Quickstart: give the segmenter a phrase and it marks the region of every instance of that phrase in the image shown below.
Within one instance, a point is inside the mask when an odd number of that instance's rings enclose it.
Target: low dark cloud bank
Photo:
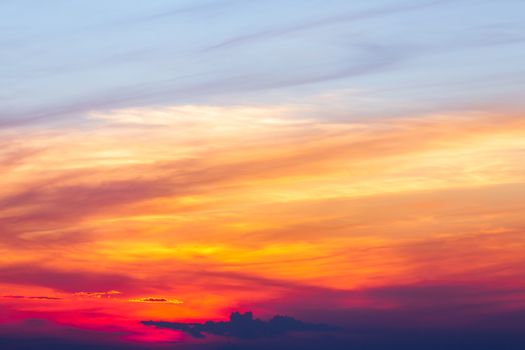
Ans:
[[[182,331],[195,338],[204,338],[206,334],[232,337],[242,339],[251,339],[284,335],[290,332],[325,332],[338,331],[339,327],[323,324],[316,324],[308,323],[286,316],[277,315],[268,321],[253,318],[252,312],[241,313],[237,312],[233,312],[230,316],[230,320],[217,322],[213,321],[208,321],[204,323],[186,323],[155,321],[141,321],[143,325]]]

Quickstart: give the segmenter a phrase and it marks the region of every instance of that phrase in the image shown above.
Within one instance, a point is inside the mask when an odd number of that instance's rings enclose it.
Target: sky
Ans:
[[[108,0],[0,0],[0,348],[8,350],[68,349],[91,350],[185,350],[342,349],[371,350],[401,349],[522,350],[525,346],[525,159],[525,2],[520,0]]]

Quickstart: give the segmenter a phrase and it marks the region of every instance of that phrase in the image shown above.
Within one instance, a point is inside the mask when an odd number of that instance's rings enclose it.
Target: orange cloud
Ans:
[[[16,295],[38,295],[49,292],[76,293],[61,307],[76,311],[94,303],[110,316],[131,319],[161,319],[168,314],[162,304],[179,304],[177,318],[188,319],[219,317],[232,307],[250,304],[270,305],[270,301],[319,300],[321,295],[330,295],[332,307],[371,302],[356,291],[399,285],[416,285],[424,281],[474,281],[481,284],[489,273],[510,286],[521,272],[524,223],[525,165],[515,160],[525,153],[525,123],[521,117],[472,113],[347,123],[296,117],[301,111],[290,107],[185,107],[120,110],[92,116],[93,128],[27,132],[22,143],[19,135],[12,135],[1,142],[3,186],[0,190],[0,252],[6,261],[0,264],[0,286]],[[178,299],[139,296],[144,295],[177,295]],[[118,290],[134,298],[120,299]]]
[[[176,299],[171,299],[155,297],[144,297],[142,298],[135,299],[131,299],[127,300],[130,302],[141,303],[152,303],[171,304],[183,304],[183,301]]]
[[[74,293],[74,295],[80,297],[99,298],[111,298],[112,296],[116,296],[122,294],[122,292],[114,290],[109,290],[111,291],[99,292],[78,292]]]

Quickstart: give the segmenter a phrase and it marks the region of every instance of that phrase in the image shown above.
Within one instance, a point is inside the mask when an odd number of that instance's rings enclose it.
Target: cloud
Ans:
[[[272,38],[297,32],[348,22],[353,22],[397,13],[422,9],[430,6],[437,5],[445,1],[436,0],[438,1],[429,1],[422,3],[410,3],[379,8],[369,9],[365,11],[341,14],[334,16],[312,20],[306,22],[295,24],[282,28],[269,29],[258,32],[237,36],[223,41],[217,44],[207,47],[206,50],[220,49],[247,43],[254,41]]]
[[[143,298],[133,299],[128,300],[129,302],[144,303],[151,303],[170,304],[183,304],[183,301],[176,299],[159,298],[155,297],[147,297]]]
[[[66,292],[76,292],[80,289],[90,291],[94,291],[113,286],[124,287],[129,287],[135,282],[131,277],[124,275],[108,273],[73,270],[61,270],[25,264],[18,264],[14,265],[0,266],[0,280],[4,283],[47,287]]]
[[[24,299],[43,300],[60,300],[63,298],[44,296],[31,296],[13,295],[6,295],[2,297],[4,298],[11,299]]]
[[[143,325],[182,331],[190,335],[195,338],[204,338],[206,334],[232,337],[242,339],[250,339],[279,336],[284,335],[290,332],[329,332],[341,330],[339,327],[330,325],[306,323],[287,316],[283,316],[277,315],[268,321],[253,318],[252,312],[241,313],[237,312],[233,312],[230,316],[230,321],[208,321],[202,324],[196,323],[186,323],[155,321],[141,321]]]
[[[74,293],[75,296],[83,297],[98,298],[110,298],[114,296],[122,294],[122,292],[114,290],[109,290],[111,291],[99,292],[85,292],[83,291]]]
[[[316,69],[304,71],[293,67],[279,74],[260,68],[249,72],[218,76],[205,73],[188,76],[179,76],[167,79],[159,79],[141,84],[129,84],[117,89],[94,93],[86,93],[78,98],[15,111],[0,111],[0,127],[7,129],[26,126],[32,124],[38,124],[61,121],[70,121],[74,118],[85,118],[90,112],[107,111],[114,109],[156,104],[177,103],[186,103],[197,98],[206,99],[218,96],[225,97],[240,93],[245,93],[290,88],[372,74],[384,69],[391,67],[405,59],[407,55],[405,48],[389,45],[383,45],[371,43],[353,45],[347,49],[348,53],[337,62],[329,64],[319,64]]]
[[[142,21],[147,22],[154,20],[159,20],[175,16],[184,15],[189,13],[193,13],[198,15],[204,13],[209,10],[217,9],[224,10],[226,6],[240,2],[239,0],[223,0],[219,1],[215,0],[213,1],[206,1],[194,4],[194,1],[190,5],[173,9],[169,9],[159,12],[135,18],[130,19],[128,23],[135,24],[142,22]]]

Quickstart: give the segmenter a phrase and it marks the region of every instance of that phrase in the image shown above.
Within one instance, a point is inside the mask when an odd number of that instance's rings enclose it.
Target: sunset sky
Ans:
[[[0,0],[0,349],[11,350],[129,350],[164,349],[185,350],[246,349],[365,350],[525,350],[525,12],[525,0],[93,0]]]

